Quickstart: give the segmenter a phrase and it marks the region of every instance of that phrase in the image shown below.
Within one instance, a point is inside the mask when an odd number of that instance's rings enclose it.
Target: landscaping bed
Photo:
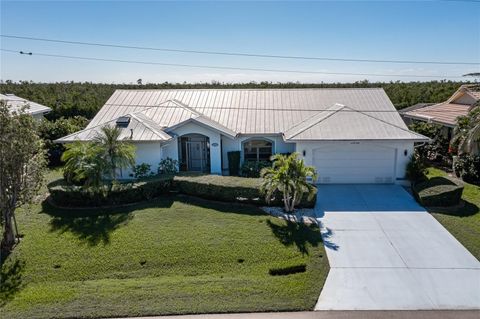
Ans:
[[[464,183],[455,178],[440,176],[436,176],[413,186],[413,192],[416,198],[422,205],[432,207],[445,207],[457,205],[460,203],[464,187]]]
[[[232,176],[209,175],[193,174],[182,174],[175,176],[173,185],[179,192],[190,195],[219,201],[232,202],[247,203],[259,206],[284,206],[279,193],[275,195],[275,199],[268,203],[265,200],[264,195],[260,192],[261,178],[248,178]],[[305,195],[298,207],[310,208],[315,206],[316,196],[314,196],[312,200],[308,200],[307,195]]]
[[[51,183],[48,186],[50,198],[55,205],[66,207],[89,207],[112,206],[128,204],[144,201],[169,193],[172,187],[173,180],[173,176],[166,176],[147,179],[141,181],[128,183],[121,183],[115,184],[110,190],[109,186],[104,186],[94,191],[86,189],[80,186],[70,185],[65,184],[62,180],[58,180]]]
[[[86,190],[80,186],[66,185],[63,179],[56,180],[48,185],[51,202],[60,207],[91,207],[116,206],[149,200],[172,192],[176,192],[201,198],[219,201],[244,203],[259,206],[283,206],[280,193],[275,195],[275,199],[267,203],[260,190],[261,178],[254,178],[186,173],[181,173],[175,176],[171,175],[151,178],[133,182],[124,182],[116,184],[110,191],[106,186],[94,192]],[[311,208],[315,206],[316,196],[309,201],[306,195],[297,207]]]

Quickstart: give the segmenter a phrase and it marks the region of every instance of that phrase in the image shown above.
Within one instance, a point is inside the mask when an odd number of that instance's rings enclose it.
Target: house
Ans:
[[[480,99],[480,85],[462,85],[447,101],[436,104],[426,104],[420,107],[416,107],[418,104],[402,110],[400,112],[408,126],[415,121],[421,121],[438,124],[443,126],[443,135],[449,139],[452,137],[453,129],[456,125],[458,116],[466,116],[469,112]]]
[[[181,171],[198,171],[216,174],[228,174],[228,151],[241,151],[241,162],[267,160],[272,154],[298,152],[308,165],[314,165],[319,173],[318,183],[403,183],[405,174],[405,167],[414,149],[414,143],[429,141],[425,137],[408,129],[383,89],[179,89],[175,90],[116,90],[85,129],[62,138],[57,142],[90,141],[104,125],[115,125],[123,129],[121,137],[136,144],[136,163],[148,163],[155,169],[162,158],[178,159]]]
[[[22,107],[27,106],[26,112],[32,115],[34,119],[39,120],[43,119],[45,114],[52,110],[48,107],[35,102],[30,101],[20,97],[16,96],[13,94],[0,94],[0,100],[5,101],[7,105],[11,111],[16,111],[21,109]]]

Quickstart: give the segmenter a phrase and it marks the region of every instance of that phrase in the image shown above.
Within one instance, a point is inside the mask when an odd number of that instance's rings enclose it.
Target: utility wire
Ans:
[[[344,72],[332,72],[314,71],[296,70],[274,69],[258,68],[236,67],[205,65],[183,64],[158,62],[146,61],[132,60],[112,59],[92,57],[88,57],[65,55],[21,51],[1,48],[0,51],[12,53],[18,53],[23,55],[51,57],[56,58],[71,59],[84,60],[108,62],[115,62],[133,64],[169,66],[192,68],[212,69],[231,70],[252,71],[286,73],[311,74],[334,75],[368,76],[387,77],[425,78],[464,78],[461,76],[439,75],[417,75],[395,74],[356,73]]]
[[[387,110],[376,110],[354,109],[343,109],[337,110],[318,108],[262,108],[244,107],[240,108],[236,107],[225,107],[199,106],[194,109],[202,110],[202,111],[206,109],[211,110],[238,110],[245,111],[243,110],[260,111],[268,111],[291,112],[321,112],[325,111],[332,112],[351,112],[374,113],[401,113],[405,109]],[[130,107],[142,107],[149,108],[158,106],[160,105],[138,105],[111,103],[105,104],[109,106]],[[435,113],[458,113],[458,110],[430,110],[429,108],[428,112]],[[424,112],[419,108],[408,112],[416,113],[417,111]],[[174,109],[178,107],[168,106],[161,106],[165,109],[170,108]],[[468,110],[468,105],[464,107]],[[253,90],[251,89],[244,89],[247,90]],[[442,104],[440,103],[433,103],[436,104]],[[224,90],[223,88],[218,90]],[[177,90],[182,90],[180,89],[174,89]]]
[[[284,59],[311,60],[333,61],[350,62],[379,63],[415,64],[427,64],[450,65],[480,65],[480,62],[452,61],[426,61],[402,60],[363,59],[343,58],[323,57],[296,56],[278,55],[274,55],[249,53],[214,51],[190,50],[167,48],[158,48],[152,47],[134,46],[115,44],[74,41],[44,38],[0,34],[0,37],[36,41],[50,42],[67,44],[93,46],[129,49],[171,52],[183,53],[230,56],[253,57],[265,58]]]

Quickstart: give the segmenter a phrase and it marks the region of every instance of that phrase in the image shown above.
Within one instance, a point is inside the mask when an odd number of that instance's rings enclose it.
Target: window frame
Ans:
[[[256,138],[252,138],[242,141],[241,145],[242,149],[242,159],[244,162],[248,161],[252,162],[269,161],[271,156],[275,153],[275,144],[272,140],[260,137],[258,138],[254,137]],[[245,149],[248,144],[256,141],[260,141],[262,142],[269,143],[270,145],[270,152],[267,159],[261,157],[262,152],[259,150],[267,146],[260,146],[252,147],[255,149],[255,152],[246,152]],[[255,153],[255,158],[246,158],[247,154],[251,155]],[[268,154],[264,152],[263,154]]]

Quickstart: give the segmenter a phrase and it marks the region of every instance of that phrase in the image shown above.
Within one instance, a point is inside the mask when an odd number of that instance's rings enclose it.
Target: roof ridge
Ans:
[[[132,113],[128,113],[127,115],[129,115],[133,117],[143,124],[144,125],[159,137],[163,138],[159,132],[148,123],[146,123],[143,119],[139,118],[136,114]],[[141,113],[149,119],[151,119],[149,116],[142,112],[134,112],[137,113]],[[167,133],[162,130],[159,130],[167,135],[168,135]]]
[[[335,103],[335,104],[326,110],[320,111],[311,117],[304,120],[296,124],[290,128],[285,131],[285,133],[299,126],[304,123],[308,122],[308,121],[322,113],[331,112],[331,114],[328,114],[314,122],[313,122],[309,125],[308,125],[297,131],[288,137],[289,138],[295,137],[308,129],[321,122],[335,114],[339,111],[346,107],[345,105],[339,103]],[[342,106],[337,109],[334,109],[335,106]]]
[[[373,116],[369,114],[367,114],[363,111],[356,110],[350,107],[346,106],[345,107],[347,108],[363,115],[391,126],[407,132],[410,133],[412,133],[420,137],[425,137],[423,135],[411,130],[407,128],[406,129],[399,126]]]

